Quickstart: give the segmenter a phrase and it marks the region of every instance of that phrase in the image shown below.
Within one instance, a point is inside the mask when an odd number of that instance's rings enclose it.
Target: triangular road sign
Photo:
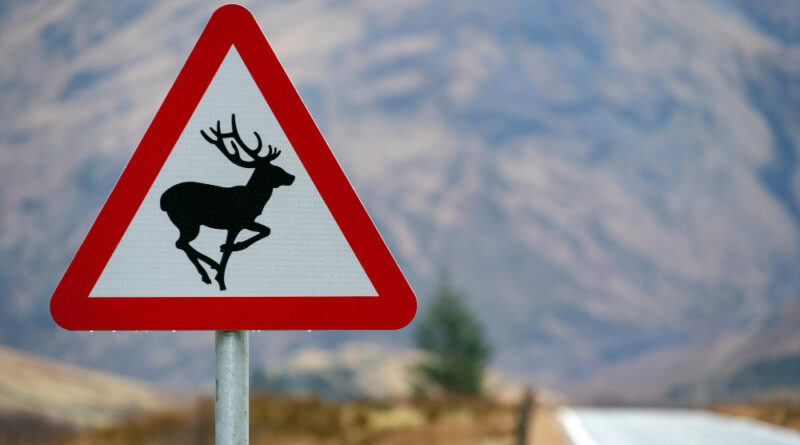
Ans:
[[[67,329],[119,330],[396,329],[410,322],[416,310],[416,298],[251,14],[242,6],[228,5],[215,11],[163,103],[51,298],[51,313],[58,324]]]

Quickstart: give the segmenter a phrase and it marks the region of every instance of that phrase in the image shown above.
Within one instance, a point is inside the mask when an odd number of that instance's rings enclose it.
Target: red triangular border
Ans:
[[[334,329],[398,329],[409,323],[416,312],[416,298],[396,263],[250,12],[242,6],[226,5],[215,11],[144,136],[53,294],[50,305],[53,318],[62,327],[73,330],[173,330]],[[89,297],[90,293],[227,53],[233,44],[237,50],[377,292],[379,296],[311,297]]]

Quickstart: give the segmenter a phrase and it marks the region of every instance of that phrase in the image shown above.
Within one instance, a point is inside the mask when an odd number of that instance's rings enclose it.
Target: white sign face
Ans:
[[[377,296],[377,293],[236,50],[231,48],[91,292],[90,297],[269,296]],[[290,184],[284,182],[273,189],[255,222],[270,229],[266,237],[257,230],[243,230],[236,238],[239,250],[230,252],[227,263],[222,267],[227,230],[210,228],[202,220],[192,210],[206,206],[215,196],[229,209],[241,208],[237,203],[261,199],[251,193],[254,187],[244,188],[254,175],[255,169],[237,165],[201,134],[202,129],[213,141],[218,120],[229,155],[238,142],[231,135],[234,116],[241,141],[251,148],[257,147],[256,131],[264,145],[258,156],[267,157],[270,145],[281,153],[269,162],[295,178]],[[193,186],[182,186],[167,199],[166,210],[162,210],[162,197],[168,189],[182,183],[198,183]],[[224,286],[215,280],[219,268],[224,272]],[[190,247],[175,245],[182,233]],[[239,149],[240,158],[248,162],[253,161]],[[261,234],[251,245],[245,241]],[[200,232],[192,239],[194,225]],[[197,265],[207,272],[204,278]]]
[[[410,323],[416,311],[416,297],[252,15],[241,5],[225,5],[214,12],[158,111],[49,300],[51,315],[62,328],[77,330],[169,330],[398,329]]]

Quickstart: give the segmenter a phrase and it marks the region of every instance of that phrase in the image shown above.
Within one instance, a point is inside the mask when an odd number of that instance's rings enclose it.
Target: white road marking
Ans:
[[[563,408],[556,414],[573,445],[709,445],[713,444],[758,445],[800,445],[800,433],[795,431],[752,420],[721,415],[699,410],[630,409]]]
[[[559,420],[562,424],[573,445],[599,445],[591,437],[583,426],[577,414],[571,408],[560,408],[557,414]]]

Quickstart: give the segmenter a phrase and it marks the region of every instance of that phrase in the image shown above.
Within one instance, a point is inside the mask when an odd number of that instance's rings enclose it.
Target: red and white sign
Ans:
[[[228,5],[216,10],[53,295],[50,310],[58,325],[73,330],[148,330],[171,329],[214,330],[291,329],[397,329],[410,322],[416,311],[416,298],[251,14],[242,6]]]

